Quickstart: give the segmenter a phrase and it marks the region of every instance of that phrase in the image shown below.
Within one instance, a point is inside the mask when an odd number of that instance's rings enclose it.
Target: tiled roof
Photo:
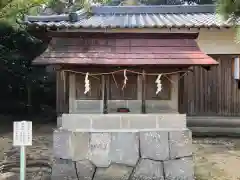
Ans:
[[[148,39],[150,38],[140,39],[131,38],[125,39],[110,39],[104,38],[100,39],[90,38],[89,39],[83,38],[54,38],[52,45],[50,48],[33,61],[34,64],[67,64],[110,65],[108,66],[117,65],[192,65],[214,65],[218,64],[215,60],[202,52],[194,39]]]
[[[166,6],[93,6],[91,9],[91,16],[88,16],[88,13],[83,10],[76,12],[77,17],[76,21],[71,21],[69,14],[58,15],[42,16],[25,16],[25,23],[29,25],[63,28],[186,28],[197,28],[220,27],[231,27],[231,24],[223,20],[215,14],[215,5],[206,5],[184,6],[177,6],[173,5],[169,6],[165,5]]]

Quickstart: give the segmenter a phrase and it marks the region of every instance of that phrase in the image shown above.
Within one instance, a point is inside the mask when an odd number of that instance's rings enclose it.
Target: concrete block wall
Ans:
[[[129,108],[130,111],[129,114],[135,113],[139,113],[140,115],[141,111],[142,104],[141,100],[108,100],[108,112],[111,113],[117,113],[117,109],[122,107]]]
[[[75,100],[74,103],[74,110],[71,110],[72,113],[93,113],[102,114],[103,110],[103,101],[101,100]]]
[[[111,129],[147,129],[166,128],[170,128],[179,129],[186,128],[186,114],[181,114],[170,113],[166,114],[63,114],[61,118],[59,118],[59,125],[64,129],[72,130],[81,129],[96,129],[100,130]]]
[[[194,176],[192,154],[192,138],[191,131],[185,128],[181,129],[172,129],[156,128],[154,129],[141,129],[137,130],[131,129],[93,130],[69,131],[70,130],[59,129],[55,130],[53,135],[54,139],[54,154],[56,161],[52,170],[52,180],[63,180],[67,179],[76,180],[143,180],[193,180]]]
[[[103,110],[103,101],[101,100],[75,100],[74,103],[73,107],[70,107],[70,112],[73,113],[86,113],[86,114],[90,113],[94,113],[101,114]],[[149,113],[171,113],[175,112],[175,114],[178,110],[177,106],[174,104],[176,104],[174,100],[146,100],[146,112]],[[117,113],[117,108],[126,107],[124,108],[129,108],[130,112],[128,113],[131,114],[141,113],[142,100],[108,100],[108,113]]]

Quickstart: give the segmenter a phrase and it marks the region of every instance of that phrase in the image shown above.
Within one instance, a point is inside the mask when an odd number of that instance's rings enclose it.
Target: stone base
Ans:
[[[193,162],[192,157],[192,140],[191,131],[187,129],[164,129],[138,130],[124,129],[126,130],[88,131],[75,132],[64,130],[56,130],[54,133],[54,155],[56,159],[56,162],[53,167],[52,176],[52,180],[126,180],[193,180],[194,178]]]
[[[79,161],[63,160],[58,159],[56,163],[54,164],[52,172],[52,180],[194,180],[193,165],[193,161],[191,157],[185,157],[187,158],[174,159],[176,160],[157,161],[148,159],[144,159],[140,158],[137,164],[133,167],[122,164],[113,163],[108,167],[104,168],[100,167],[97,167],[88,160],[83,161]]]
[[[121,113],[123,114],[64,114],[60,117],[58,117],[58,126],[61,126],[62,128],[75,131],[77,129],[90,129],[105,130],[120,129],[118,130],[125,129],[143,129],[170,128],[179,129],[186,128],[186,114],[169,113],[149,114],[131,114],[125,113],[127,114]]]

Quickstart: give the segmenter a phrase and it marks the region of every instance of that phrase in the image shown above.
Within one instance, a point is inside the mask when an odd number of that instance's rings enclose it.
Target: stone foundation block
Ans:
[[[141,157],[143,158],[147,158],[155,160],[168,160],[169,158],[169,148],[168,135],[168,131],[158,131],[156,132],[153,131],[149,132],[140,132],[140,147]]]
[[[173,159],[189,156],[193,155],[192,154],[192,134],[190,130],[186,129],[185,130],[181,130],[171,131],[169,133],[169,138],[170,154],[170,158]]]
[[[79,116],[79,114],[63,114],[62,117],[62,127],[65,129],[73,130],[76,129],[87,129],[91,128],[91,116],[89,115],[85,115]]]
[[[104,116],[100,115],[102,116],[94,116],[94,118],[92,120],[92,128],[95,129],[104,129],[102,130],[111,129],[120,129],[120,123],[121,125],[120,118],[120,117],[115,115],[109,116]]]
[[[78,114],[101,114],[102,112],[102,107],[101,109],[102,103],[101,105],[102,101],[100,100],[75,100],[75,104],[74,108],[75,107],[73,112],[77,113]]]
[[[62,116],[58,116],[57,119],[57,126],[59,129],[62,125]]]
[[[78,180],[77,175],[75,168],[74,162],[70,160],[61,160],[59,159],[53,164],[52,169],[52,175],[51,180]]]
[[[72,156],[72,160],[76,161],[83,160],[84,160],[88,158],[89,151],[90,133],[88,132],[73,132],[72,137],[72,141],[71,147],[72,145],[72,151],[73,155]]]
[[[156,128],[156,117],[154,116],[148,115],[146,114],[142,115],[138,115],[140,116],[133,114],[135,115],[122,116],[122,124],[126,124],[128,125],[127,127],[123,127],[123,128],[134,129],[151,129]]]
[[[93,132],[95,133],[91,133],[90,139],[90,143],[88,159],[92,161],[97,167],[107,167],[109,166],[111,161],[109,156],[111,139],[111,133],[97,133]]]
[[[93,180],[128,180],[134,168],[123,165],[116,164],[112,164],[107,168],[97,168],[96,171],[95,175]]]
[[[194,180],[192,153],[192,142],[191,131],[187,129],[154,129],[141,129],[135,130],[123,129],[103,130],[75,131],[74,132],[61,129],[54,131],[53,138],[54,150],[54,157],[58,159],[53,165],[52,172],[52,180]]]
[[[130,166],[135,166],[139,158],[139,134],[134,132],[115,132],[117,133],[112,133],[112,141],[110,147],[110,155],[109,153],[110,158],[113,163],[117,163],[124,164]]]
[[[177,129],[186,128],[186,115],[184,114],[165,114],[163,115],[159,115],[158,118],[158,123],[157,121],[158,128],[175,128]]]
[[[162,162],[158,161],[155,161],[147,159],[141,159],[137,165],[131,177],[131,180],[164,180],[163,166]]]
[[[64,130],[62,130],[58,129],[53,132],[53,149],[54,157],[64,159],[71,159],[72,157],[72,144],[71,142],[72,132]]]
[[[82,161],[77,161],[76,163],[76,167],[78,176],[78,180],[92,180],[96,169],[95,165],[93,165],[90,161],[86,160]]]
[[[165,160],[164,164],[165,180],[194,180],[194,166],[192,158],[188,157],[186,158],[179,159],[166,161]]]
[[[158,128],[165,129],[173,128],[176,129],[181,129],[186,128],[186,115],[182,114],[174,113],[169,113],[161,114],[163,113],[153,114],[141,114],[135,113],[130,109],[131,112],[126,114],[115,114],[117,109],[116,107],[113,114],[104,114],[100,113],[100,114],[91,113],[85,114],[86,113],[74,114],[64,114],[58,118],[59,124],[64,129],[72,130],[73,131],[77,129],[101,129],[105,130],[110,129],[122,129],[120,128],[129,129],[140,129],[138,130],[147,129],[154,129]],[[126,107],[125,105],[118,107]],[[141,107],[138,109],[141,110]],[[112,105],[108,107],[112,107]]]

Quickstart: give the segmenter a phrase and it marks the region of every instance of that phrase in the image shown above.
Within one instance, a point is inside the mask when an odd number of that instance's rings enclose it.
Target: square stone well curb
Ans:
[[[89,179],[99,180],[100,179],[105,180],[112,179],[116,180],[129,179],[151,179],[174,180],[178,179],[189,180],[194,179],[193,163],[192,156],[192,135],[190,129],[162,129],[152,129],[136,130],[132,129],[98,130],[85,130],[71,131],[60,129],[55,130],[53,135],[54,139],[54,157],[57,159],[64,159],[69,163],[59,163],[63,166],[69,166],[66,169],[66,173],[70,172],[69,168],[73,164],[79,168],[75,171],[82,171],[86,166],[91,168],[94,173],[86,175]],[[57,176],[58,162],[53,167],[53,172],[52,177]],[[60,169],[64,172],[64,167]],[[57,180],[61,180],[60,176]],[[84,170],[87,172],[91,170]]]

